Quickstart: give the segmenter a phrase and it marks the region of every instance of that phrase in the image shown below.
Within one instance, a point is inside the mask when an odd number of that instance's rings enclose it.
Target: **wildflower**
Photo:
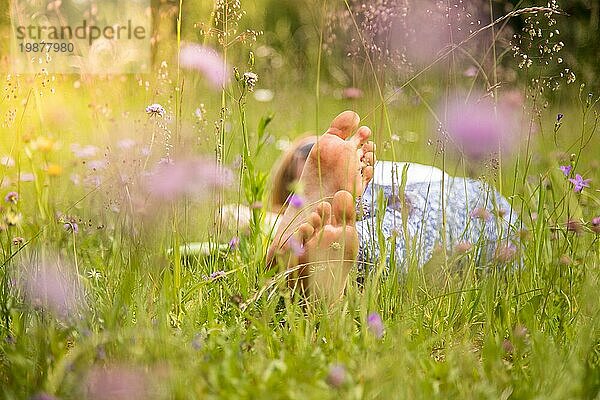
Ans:
[[[342,98],[351,100],[354,99],[358,99],[362,97],[363,95],[362,91],[358,88],[352,87],[347,87],[349,88],[345,88],[342,92]]]
[[[13,167],[15,164],[15,160],[11,157],[7,155],[0,157],[0,165],[1,165],[8,168]]]
[[[148,389],[150,382],[149,378],[145,372],[141,369],[136,368],[123,365],[116,365],[108,366],[104,365],[101,367],[94,367],[89,373],[86,380],[86,398],[97,400],[111,399],[115,400],[134,399],[143,399],[149,397]]]
[[[71,232],[73,232],[75,234],[77,234],[79,230],[78,225],[76,222],[71,221],[63,223],[64,230],[70,233]]]
[[[514,347],[512,343],[509,339],[504,339],[502,345],[502,347],[505,352],[506,353],[510,354],[511,353],[514,351]]]
[[[583,228],[582,223],[576,220],[568,220],[566,224],[566,228],[568,232],[574,232],[578,234],[582,232]]]
[[[71,150],[76,157],[79,158],[90,158],[94,157],[97,153],[99,149],[95,146],[92,145],[82,146],[76,143],[75,143],[71,145]]]
[[[18,200],[18,196],[19,197],[17,192],[11,191],[5,197],[5,202],[15,204],[17,204]]]
[[[9,226],[15,226],[19,224],[22,220],[22,214],[16,212],[10,211],[4,214],[4,222]]]
[[[329,385],[334,388],[338,388],[342,386],[346,379],[346,372],[345,367],[341,364],[335,364],[330,367],[326,380]]]
[[[102,273],[94,269],[92,269],[88,271],[87,272],[86,274],[89,279],[97,280],[96,281],[102,278]]]
[[[124,138],[126,139],[119,140],[117,143],[117,146],[119,149],[126,150],[131,148],[135,146],[136,145],[136,141],[132,139],[128,138]]]
[[[305,251],[302,243],[293,237],[289,239],[289,244],[290,248],[294,254],[295,256],[300,257],[304,255]]]
[[[478,207],[477,207],[470,212],[470,217],[480,219],[485,221],[489,221],[492,217],[492,213],[484,208]]]
[[[175,200],[186,195],[194,195],[199,197],[207,193],[207,189],[227,185],[231,180],[231,173],[227,170],[219,168],[214,162],[202,159],[196,159],[182,160],[177,162],[167,159],[162,159],[151,174],[147,177],[146,188],[150,195],[157,199],[167,201]]]
[[[289,205],[295,208],[300,208],[304,205],[305,201],[304,200],[301,196],[296,194],[292,194],[289,199]]]
[[[214,88],[219,88],[223,87],[229,82],[230,78],[227,73],[229,69],[219,54],[210,47],[197,44],[187,44],[181,48],[180,55],[180,65],[184,68],[196,70],[202,74]]]
[[[203,345],[203,338],[201,334],[196,334],[193,339],[191,343],[191,345],[194,350],[198,350],[202,349]]]
[[[384,334],[384,325],[380,315],[376,312],[371,312],[367,317],[367,325],[369,330],[377,339],[381,339]]]
[[[464,241],[459,243],[454,246],[454,251],[459,254],[463,254],[468,252],[472,249],[473,245],[469,242],[468,241]]]
[[[30,400],[58,400],[56,397],[43,392],[41,392],[31,397]]]
[[[21,246],[24,242],[24,238],[20,237],[14,237],[12,240],[12,244],[15,246]]]
[[[517,250],[515,246],[511,244],[503,244],[496,249],[495,257],[497,261],[504,263],[506,263],[510,261],[515,257],[516,253]]]
[[[22,182],[30,182],[35,180],[35,176],[33,173],[25,172],[21,172],[19,176],[19,180]]]
[[[569,180],[573,185],[573,191],[577,193],[581,192],[584,188],[589,187],[590,187],[589,183],[591,182],[591,179],[583,179],[583,178],[580,174],[576,174],[575,178],[569,178]]]
[[[272,101],[274,97],[274,93],[270,90],[266,89],[257,89],[254,93],[254,98],[259,102],[268,102]]]
[[[258,81],[258,76],[256,73],[250,72],[245,72],[243,75],[243,80],[245,87],[247,87],[250,92],[253,92],[255,86]]]
[[[571,172],[572,168],[572,166],[570,165],[563,165],[565,166],[560,166],[559,168],[563,173],[565,176],[569,176]]]
[[[229,248],[233,250],[234,249],[236,249],[239,245],[240,240],[239,237],[235,236],[229,242]]]
[[[62,175],[63,169],[60,165],[54,164],[49,164],[46,170],[48,176],[55,177]]]
[[[155,103],[146,107],[145,112],[152,117],[161,116],[159,117],[164,117],[166,113],[166,111],[163,106],[157,103]]]
[[[594,233],[599,234],[600,234],[600,216],[597,216],[591,220],[591,228]]]
[[[221,270],[217,270],[219,271],[212,272],[207,278],[206,276],[206,280],[214,280],[218,278],[224,277],[226,275],[225,271]]]
[[[557,114],[556,122],[559,123],[560,123],[564,116],[564,114],[560,113]]]
[[[448,106],[446,130],[454,145],[458,147],[466,157],[475,160],[481,160],[493,153],[500,151],[507,152],[512,148],[515,142],[514,137],[517,126],[512,110],[516,106],[505,102],[504,106],[500,106],[496,109],[492,102],[486,99],[479,102],[472,100],[464,101],[458,101]]]
[[[64,317],[71,315],[75,312],[81,303],[81,295],[80,288],[76,280],[76,276],[68,273],[64,265],[57,260],[50,262],[45,259],[39,267],[31,267],[25,270],[23,286],[25,297],[32,306],[50,310],[59,316]]]
[[[33,142],[32,143],[32,147],[34,150],[38,150],[42,152],[47,153],[53,150],[55,146],[56,143],[55,143],[54,139],[48,137],[40,136]]]

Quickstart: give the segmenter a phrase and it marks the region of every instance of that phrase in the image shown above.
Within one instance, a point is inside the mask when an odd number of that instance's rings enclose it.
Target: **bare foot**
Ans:
[[[310,299],[323,299],[331,303],[340,298],[343,294],[349,273],[355,262],[359,245],[357,232],[355,226],[355,216],[354,197],[347,191],[342,190],[334,194],[333,205],[327,202],[320,203],[316,210],[312,212],[307,222],[300,226],[296,238],[302,242],[302,253],[298,255],[298,271],[289,282],[292,287],[298,287]]]
[[[373,175],[374,155],[374,144],[369,141],[371,130],[365,126],[361,127],[352,135],[360,123],[360,118],[355,112],[345,111],[337,116],[332,122],[326,133],[320,136],[308,157],[299,181],[299,186],[303,188],[302,196],[305,201],[303,207],[297,208],[291,205],[287,208],[280,221],[277,232],[268,254],[268,263],[272,264],[275,254],[287,250],[292,239],[300,226],[307,221],[312,211],[316,210],[316,205],[323,201],[330,202],[336,192],[343,190],[354,196],[360,196]],[[289,258],[285,264],[289,265]]]

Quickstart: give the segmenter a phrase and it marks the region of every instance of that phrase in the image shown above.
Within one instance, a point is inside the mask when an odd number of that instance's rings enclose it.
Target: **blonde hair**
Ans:
[[[305,161],[312,147],[317,142],[317,137],[313,135],[309,136],[304,136],[295,140],[283,154],[273,168],[273,172],[271,180],[271,197],[270,201],[271,209],[275,212],[280,212],[287,204],[287,200],[291,192],[291,187],[300,177],[296,175],[295,166],[295,161],[301,158]]]

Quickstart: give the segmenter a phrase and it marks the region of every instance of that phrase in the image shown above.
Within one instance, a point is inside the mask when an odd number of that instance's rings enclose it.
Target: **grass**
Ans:
[[[537,96],[525,98],[519,152],[502,160],[500,177],[493,169],[465,161],[436,140],[432,115],[441,77],[429,75],[411,92],[405,88],[383,111],[377,107],[383,97],[376,86],[367,87],[361,100],[335,99],[333,85],[318,81],[317,109],[313,81],[300,86],[282,79],[274,84],[275,100],[262,104],[235,82],[223,93],[211,91],[200,76],[168,65],[162,72],[143,76],[105,77],[3,75],[4,93],[12,93],[0,101],[4,122],[0,129],[0,155],[9,155],[16,163],[0,167],[1,196],[18,191],[18,203],[3,203],[2,215],[22,215],[18,223],[0,228],[1,259],[0,276],[0,398],[25,399],[42,393],[60,398],[552,398],[597,398],[600,391],[600,306],[597,293],[600,277],[600,238],[589,221],[598,215],[599,140],[593,135],[598,107],[593,98],[565,89],[545,108]],[[488,176],[511,201],[524,226],[516,260],[479,264],[474,250],[445,260],[437,258],[421,269],[412,264],[406,272],[367,273],[362,286],[351,278],[345,299],[332,307],[317,306],[307,311],[286,287],[284,275],[265,270],[264,255],[268,239],[258,228],[265,208],[254,208],[255,228],[241,239],[237,248],[187,260],[169,249],[190,241],[228,242],[238,232],[215,228],[216,199],[247,204],[266,201],[265,178],[279,153],[277,139],[292,139],[306,131],[323,131],[332,117],[348,107],[366,116],[365,123],[374,129],[380,160],[397,158],[442,166],[451,173]],[[209,193],[197,201],[189,196],[173,204],[151,206],[145,213],[135,212],[139,177],[168,152],[175,155],[202,154],[213,158],[218,143],[222,146],[223,164],[234,171],[234,183],[219,193]],[[577,172],[592,180],[591,187],[577,194],[557,166],[572,162]],[[30,289],[21,282],[36,273],[45,273],[48,286],[59,281],[58,302],[40,285]],[[91,159],[73,156],[72,143],[93,144],[100,149]],[[365,321],[371,312],[380,313],[386,333],[379,339]],[[173,120],[145,114],[145,109],[151,103],[161,103]],[[274,116],[263,136],[258,125],[272,112]],[[230,48],[228,55],[245,59],[245,49]],[[133,148],[117,144],[126,137],[137,141]],[[202,102],[204,109],[202,120],[193,114]],[[22,172],[33,174],[33,179],[15,179]],[[566,115],[559,126],[555,125],[557,112]],[[176,82],[183,84],[183,92],[175,92]],[[99,187],[88,184],[102,177]],[[142,149],[152,144],[150,155]],[[22,244],[11,243],[20,236]]]

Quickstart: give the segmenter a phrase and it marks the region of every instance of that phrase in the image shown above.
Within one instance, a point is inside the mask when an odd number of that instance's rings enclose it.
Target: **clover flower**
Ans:
[[[573,191],[577,193],[580,193],[584,188],[589,187],[590,187],[589,183],[591,182],[591,179],[584,179],[580,174],[576,174],[575,178],[570,178],[569,180],[573,185]]]
[[[161,105],[157,103],[155,103],[146,107],[146,110],[145,108],[146,113],[152,117],[161,116],[159,117],[164,117],[166,113],[166,112],[165,108]]]

